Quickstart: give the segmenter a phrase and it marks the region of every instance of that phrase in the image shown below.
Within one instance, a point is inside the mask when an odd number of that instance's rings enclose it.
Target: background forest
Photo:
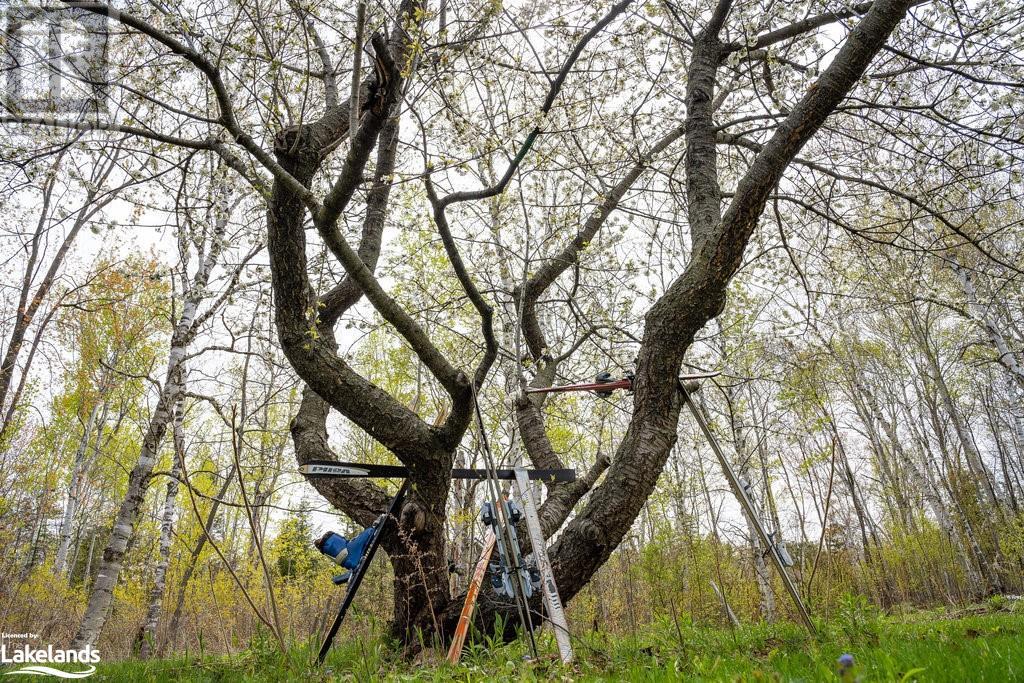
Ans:
[[[51,111],[39,116],[5,100],[0,156],[0,631],[38,633],[46,643],[94,643],[105,660],[288,649],[318,639],[341,597],[328,562],[311,543],[327,529],[353,533],[374,518],[398,482],[364,491],[316,488],[297,472],[306,408],[322,405],[323,445],[346,462],[409,463],[403,448],[369,428],[358,399],[328,398],[295,354],[323,344],[362,385],[370,411],[381,394],[440,433],[455,423],[449,456],[457,467],[482,466],[480,441],[444,371],[444,358],[475,378],[488,441],[501,466],[533,463],[547,451],[586,482],[551,528],[551,544],[632,452],[634,395],[557,394],[531,405],[521,391],[650,367],[652,317],[713,241],[697,230],[696,66],[711,25],[720,30],[710,143],[719,207],[738,201],[772,134],[801,108],[873,4],[747,2],[545,3],[203,2],[132,4],[109,47],[108,125]],[[791,573],[818,626],[858,630],[878,616],[986,604],[1008,610],[1024,587],[1024,212],[1021,201],[1024,11],[1014,3],[949,1],[915,5],[772,185],[729,277],[724,306],[692,339],[668,336],[684,371],[722,370],[695,395],[770,530],[778,532],[794,561]],[[597,566],[570,589],[569,621],[578,640],[615,636],[641,648],[645,632],[684,642],[699,628],[799,621],[794,608],[698,426],[683,412],[655,484]],[[321,107],[345,128],[303,185],[325,201],[298,223],[310,304],[302,311],[283,301],[276,201],[290,189],[267,149],[291,172],[284,149]],[[426,595],[460,596],[480,550],[482,485],[457,481],[440,490],[439,546],[458,572],[419,586]],[[378,560],[341,635],[346,651],[387,636],[398,594],[419,595]],[[358,168],[350,165],[379,105],[384,113]],[[357,276],[334,237],[357,246],[365,274]],[[309,323],[298,341],[284,327],[288,308]],[[214,79],[196,54],[215,60]],[[338,190],[354,167],[351,194]]]

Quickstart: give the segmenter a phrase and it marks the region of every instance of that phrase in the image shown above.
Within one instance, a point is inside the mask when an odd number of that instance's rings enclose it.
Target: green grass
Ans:
[[[477,642],[467,650],[458,668],[435,659],[406,662],[382,641],[341,638],[323,670],[310,666],[312,648],[308,645],[294,648],[283,657],[268,643],[257,643],[248,650],[232,656],[170,659],[149,662],[129,661],[101,664],[92,681],[237,681],[334,680],[461,681],[493,680],[666,681],[672,680],[813,681],[837,680],[836,659],[845,652],[855,657],[854,681],[1024,681],[1024,614],[980,608],[953,614],[934,612],[884,618],[855,603],[812,637],[793,624],[743,626],[735,631],[674,625],[671,621],[651,625],[637,635],[613,638],[594,634],[575,640],[578,662],[567,668],[550,657],[524,664],[525,646],[521,641],[505,645]],[[556,652],[552,638],[542,635],[540,645],[547,654]]]

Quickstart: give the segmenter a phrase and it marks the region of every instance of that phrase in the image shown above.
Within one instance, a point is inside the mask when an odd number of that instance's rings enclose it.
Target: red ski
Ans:
[[[453,664],[457,664],[461,657],[462,651],[468,632],[478,595],[484,579],[490,558],[493,552],[496,542],[496,538],[493,530],[489,530],[485,538],[483,550],[476,565],[468,587],[465,602],[461,612],[455,633],[447,655],[447,660]]]

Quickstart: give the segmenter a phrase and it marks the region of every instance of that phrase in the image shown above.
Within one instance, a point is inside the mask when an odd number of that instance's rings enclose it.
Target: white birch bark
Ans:
[[[184,403],[183,397],[179,397],[172,428],[172,437],[174,445],[174,453],[171,474],[167,482],[166,493],[161,518],[161,529],[157,565],[154,576],[154,583],[150,592],[147,614],[138,636],[140,658],[147,659],[154,654],[156,635],[163,598],[166,588],[166,577],[169,564],[177,506],[177,496],[182,468],[182,462],[185,454],[183,425]]]
[[[975,321],[985,330],[990,342],[997,352],[999,362],[1013,378],[1018,388],[1018,399],[1024,388],[1024,369],[1014,353],[991,312],[990,308],[980,302],[976,288],[969,272],[959,264],[954,257],[951,261],[953,271],[960,282],[968,303],[968,309]]]
[[[144,437],[138,458],[130,474],[126,495],[119,509],[99,566],[84,615],[72,646],[79,649],[95,644],[109,612],[115,586],[119,577],[127,547],[134,533],[163,438],[172,419],[175,406],[183,389],[184,362],[188,347],[194,336],[198,308],[208,294],[207,289],[211,273],[218,261],[224,246],[224,236],[230,212],[224,192],[206,254],[200,246],[201,262],[191,280],[182,277],[185,294],[181,312],[175,324],[171,339],[165,380],[161,388],[157,404]],[[188,240],[181,239],[182,258],[187,264]],[[223,296],[216,303],[225,301]]]
[[[189,311],[194,316],[195,306],[186,305],[172,342],[168,363],[167,376],[144,438],[139,456],[130,474],[127,491],[119,509],[99,566],[82,622],[73,644],[76,649],[95,644],[107,617],[128,544],[134,533],[161,443],[172,416],[173,405],[177,400],[180,389],[181,366],[187,344],[178,332]]]
[[[69,484],[67,500],[63,511],[60,529],[58,535],[59,540],[53,566],[53,572],[58,575],[62,575],[66,570],[67,558],[73,535],[74,518],[77,513],[83,478],[86,468],[86,455],[100,407],[100,403],[96,403],[90,411],[75,453]]]
[[[981,501],[991,509],[995,509],[998,503],[992,483],[991,477],[960,410],[950,392],[944,377],[935,352],[931,347],[926,333],[917,316],[917,312],[912,311],[910,317],[910,327],[920,346],[926,360],[933,384],[961,444],[969,466],[978,483],[978,494]]]

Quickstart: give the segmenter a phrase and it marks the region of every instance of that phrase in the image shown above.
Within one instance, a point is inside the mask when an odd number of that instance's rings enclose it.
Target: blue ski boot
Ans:
[[[383,514],[375,523],[350,540],[335,532],[329,531],[314,543],[315,547],[322,553],[346,569],[355,570],[362,559],[368,544],[380,527],[384,518]],[[339,585],[348,581],[351,576],[351,571],[347,571],[334,577],[333,582]]]

